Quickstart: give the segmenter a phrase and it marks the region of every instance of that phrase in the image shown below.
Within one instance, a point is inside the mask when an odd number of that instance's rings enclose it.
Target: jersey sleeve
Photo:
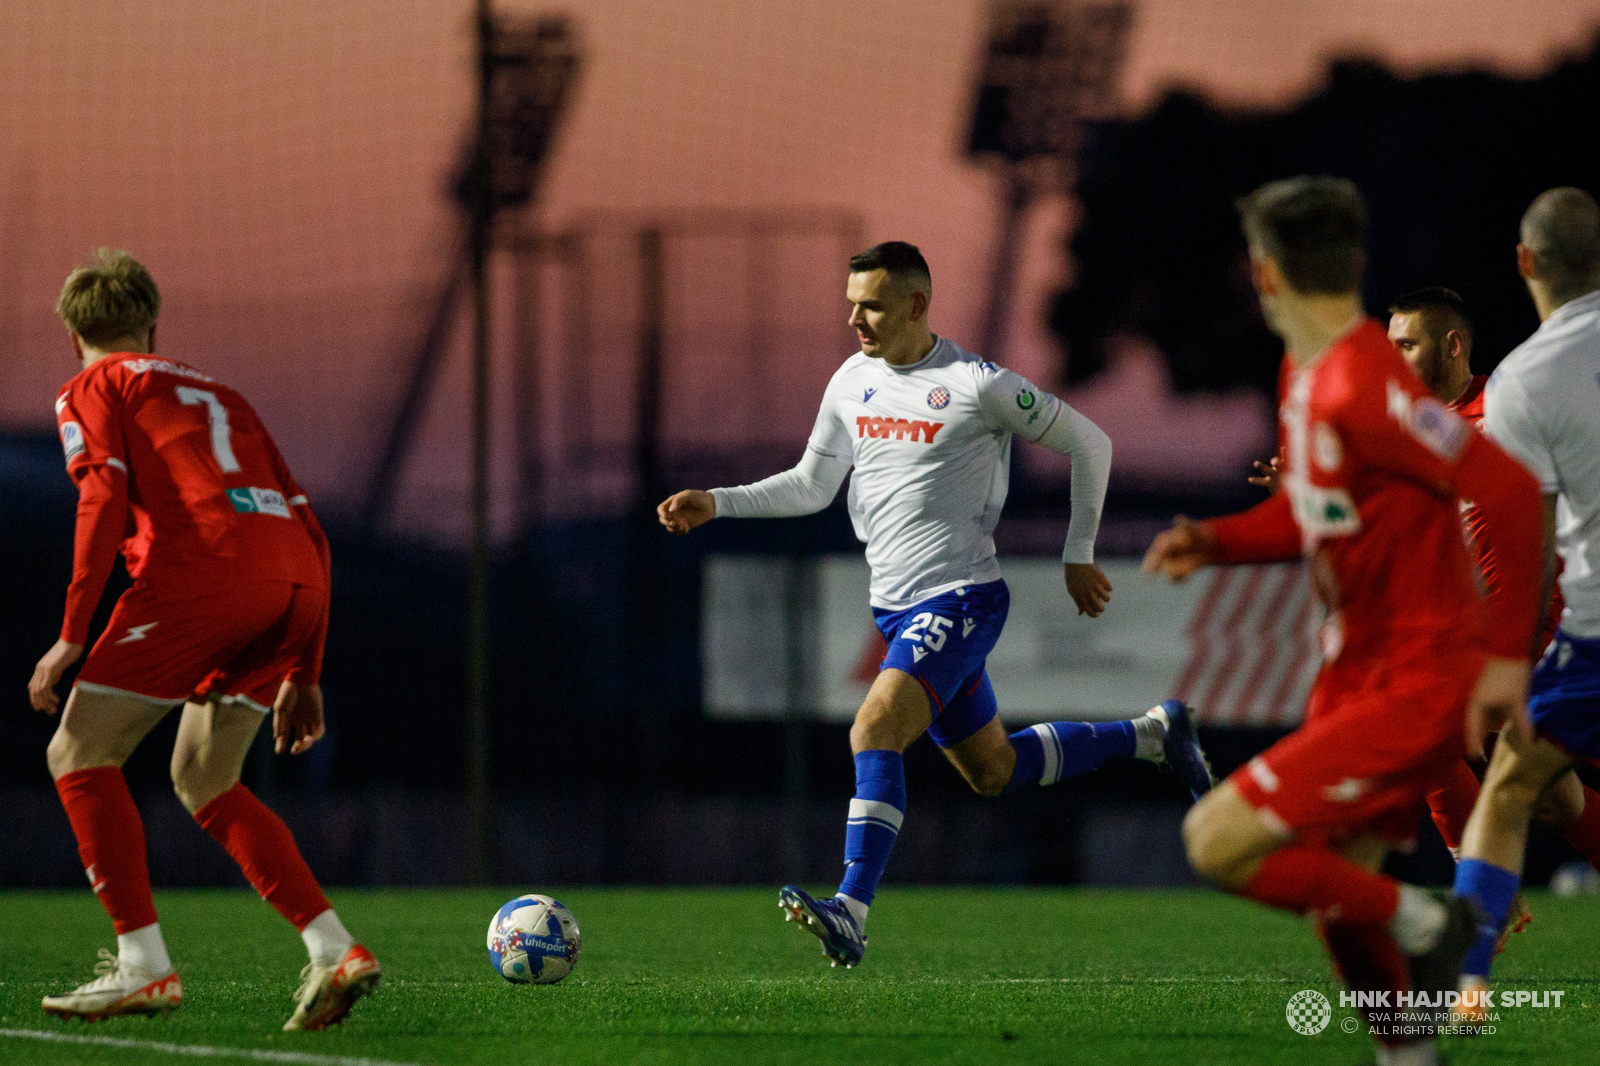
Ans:
[[[839,381],[843,371],[842,367],[833,377],[825,389],[814,426],[807,443],[807,450],[825,459],[838,460],[850,465],[854,462],[849,431],[838,412],[836,399],[841,389]]]
[[[1489,382],[1483,398],[1484,410],[1483,431],[1526,467],[1545,493],[1557,493],[1560,487],[1552,455],[1522,381],[1507,373],[1496,373]]]
[[[1266,563],[1296,561],[1303,556],[1303,541],[1300,529],[1293,516],[1289,493],[1278,492],[1248,511],[1200,523],[1214,539],[1215,549],[1212,562],[1220,564]]]
[[[1538,483],[1516,459],[1427,392],[1419,379],[1399,374],[1387,378],[1381,395],[1372,387],[1354,387],[1334,415],[1345,440],[1358,447],[1362,464],[1420,481],[1440,492],[1473,502],[1495,547],[1501,581],[1489,593],[1491,652],[1511,659],[1528,655],[1542,604],[1538,603],[1543,563],[1543,533]]]
[[[56,402],[57,417],[67,468],[80,494],[75,522],[73,574],[67,594],[60,639],[75,644],[86,644],[91,618],[101,596],[127,529],[129,515],[126,450],[121,423],[122,399],[103,373],[76,380]]]
[[[992,363],[978,365],[978,395],[984,422],[991,429],[1014,433],[1036,443],[1062,415],[1065,405],[1055,396],[1038,388],[1021,375]]]

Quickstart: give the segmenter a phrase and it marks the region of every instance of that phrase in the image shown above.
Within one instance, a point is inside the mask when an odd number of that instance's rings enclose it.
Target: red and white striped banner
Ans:
[[[1310,587],[1305,566],[1299,563],[1218,568],[1209,573],[1209,582],[1185,629],[1191,653],[1172,693],[1194,708],[1201,723],[1205,725],[1287,727],[1298,724],[1321,660],[1317,634],[1323,612]]]

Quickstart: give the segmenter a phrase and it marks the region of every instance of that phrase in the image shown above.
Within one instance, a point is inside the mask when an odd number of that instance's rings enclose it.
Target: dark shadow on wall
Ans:
[[[1475,309],[1479,329],[1473,369],[1485,374],[1538,324],[1514,265],[1519,217],[1539,191],[1565,184],[1600,192],[1600,139],[1591,135],[1595,115],[1600,114],[1600,40],[1585,55],[1562,62],[1541,78],[1518,80],[1478,71],[1401,78],[1372,60],[1336,61],[1322,90],[1282,113],[1225,112],[1190,92],[1172,91],[1144,118],[1092,125],[1077,158],[1082,220],[1069,244],[1077,266],[1075,285],[1058,294],[1049,308],[1049,324],[1066,352],[1065,381],[1078,384],[1105,367],[1109,338],[1120,332],[1147,336],[1164,353],[1180,393],[1245,385],[1272,391],[1282,347],[1264,327],[1251,289],[1234,200],[1266,181],[1303,172],[1349,177],[1362,189],[1370,212],[1369,267],[1364,293],[1368,311],[1382,315],[1395,296],[1426,285],[1444,285],[1459,291]]]

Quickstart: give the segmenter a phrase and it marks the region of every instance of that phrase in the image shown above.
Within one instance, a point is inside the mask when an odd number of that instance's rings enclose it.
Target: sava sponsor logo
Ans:
[[[69,464],[73,458],[85,451],[85,445],[81,427],[76,421],[66,421],[60,425],[59,430],[66,459]]]
[[[228,490],[228,497],[235,511],[242,514],[251,513],[260,513],[285,518],[291,517],[287,502],[281,493],[276,490],[253,487],[241,487]]]
[[[897,440],[908,439],[931,444],[937,434],[946,424],[925,421],[865,416],[857,416],[858,438],[869,438],[880,439],[892,437]]]
[[[142,374],[152,370],[206,382],[213,382],[213,379],[197,370],[162,359],[137,359],[124,361],[122,365],[126,367],[133,373]]]

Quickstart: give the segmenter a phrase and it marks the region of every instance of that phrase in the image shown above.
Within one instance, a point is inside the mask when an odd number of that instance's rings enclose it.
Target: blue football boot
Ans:
[[[780,889],[780,907],[785,911],[785,920],[798,922],[800,927],[816,935],[822,943],[823,950],[833,966],[843,965],[850,969],[861,961],[867,941],[855,920],[843,904],[834,899],[816,900],[796,886],[788,885]]]
[[[1162,718],[1166,727],[1163,748],[1166,767],[1180,778],[1197,801],[1216,784],[1209,763],[1199,743],[1190,716],[1190,709],[1178,699],[1170,699],[1148,713],[1152,717]]]

